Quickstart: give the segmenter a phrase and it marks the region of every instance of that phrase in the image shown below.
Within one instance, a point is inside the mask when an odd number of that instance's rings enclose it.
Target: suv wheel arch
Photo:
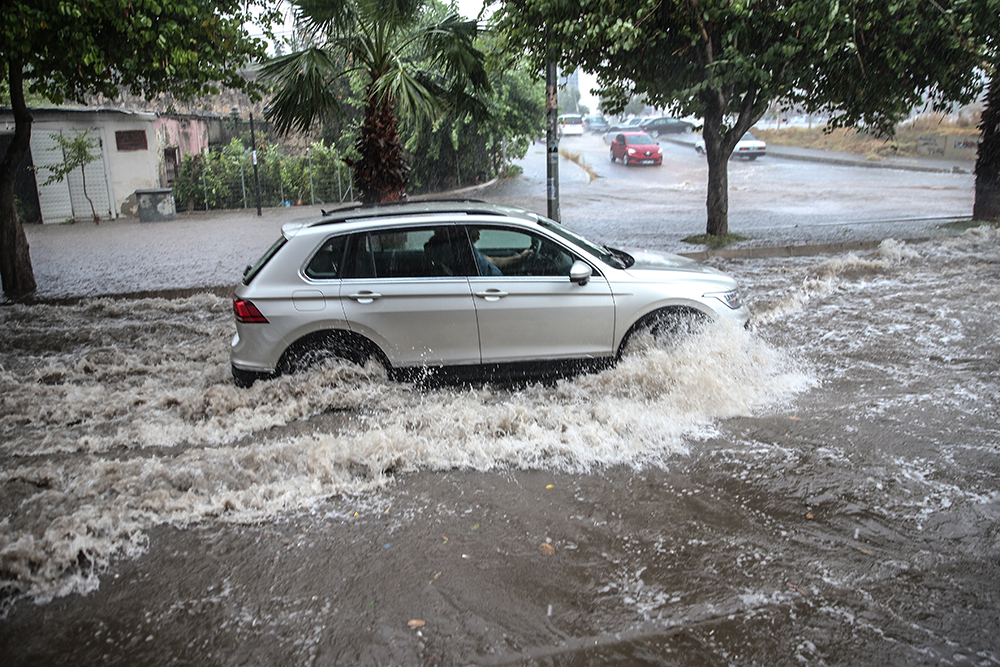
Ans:
[[[305,370],[319,362],[331,358],[339,358],[362,366],[373,357],[387,369],[392,369],[388,359],[379,347],[369,339],[355,332],[342,329],[314,331],[298,339],[283,352],[276,367],[277,373],[282,374],[296,373]]]
[[[616,359],[621,359],[633,338],[645,332],[649,332],[660,343],[667,343],[692,333],[698,328],[713,320],[710,316],[697,308],[686,306],[670,306],[653,311],[643,316],[634,323],[623,338],[617,352]]]

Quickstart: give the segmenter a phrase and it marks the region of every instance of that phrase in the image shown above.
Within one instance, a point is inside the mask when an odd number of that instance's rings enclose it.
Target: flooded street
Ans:
[[[227,350],[234,329],[228,298],[208,292],[180,298],[108,299],[0,307],[0,459],[3,471],[0,564],[4,584],[0,652],[4,665],[100,664],[405,665],[986,665],[1000,663],[1000,312],[1000,232],[981,229],[913,244],[888,240],[872,251],[785,259],[712,260],[740,281],[755,315],[753,331],[714,326],[672,348],[637,348],[612,370],[544,385],[423,388],[386,381],[380,368],[335,364],[240,390],[231,383]]]

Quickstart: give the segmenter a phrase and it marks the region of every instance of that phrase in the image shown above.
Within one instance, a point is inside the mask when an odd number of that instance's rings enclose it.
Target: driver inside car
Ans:
[[[518,253],[507,256],[487,256],[478,249],[475,244],[479,241],[481,231],[477,228],[470,228],[469,233],[473,246],[473,250],[476,262],[480,275],[485,276],[498,276],[503,275],[501,268],[522,261],[532,254],[533,250],[529,247]]]

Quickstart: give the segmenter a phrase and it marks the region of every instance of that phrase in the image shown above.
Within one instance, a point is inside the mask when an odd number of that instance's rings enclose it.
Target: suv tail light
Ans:
[[[233,308],[236,320],[242,323],[267,323],[268,321],[252,302],[233,297]]]

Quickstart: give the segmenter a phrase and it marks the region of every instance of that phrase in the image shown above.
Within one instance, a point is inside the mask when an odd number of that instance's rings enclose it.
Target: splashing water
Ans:
[[[686,441],[711,435],[718,420],[776,405],[813,382],[797,363],[755,334],[728,323],[715,324],[669,348],[641,346],[608,371],[545,384],[509,387],[486,385],[428,389],[388,381],[382,369],[332,362],[308,372],[237,389],[230,379],[227,343],[233,333],[228,301],[208,294],[185,299],[93,300],[74,306],[12,306],[0,311],[4,354],[0,359],[0,426],[5,487],[0,559],[7,594],[29,591],[38,600],[97,587],[99,574],[114,556],[133,556],[145,549],[147,529],[163,522],[181,526],[200,521],[260,521],[305,509],[333,495],[363,492],[386,484],[391,471],[524,468],[584,471],[605,465],[662,466],[686,451]]]

